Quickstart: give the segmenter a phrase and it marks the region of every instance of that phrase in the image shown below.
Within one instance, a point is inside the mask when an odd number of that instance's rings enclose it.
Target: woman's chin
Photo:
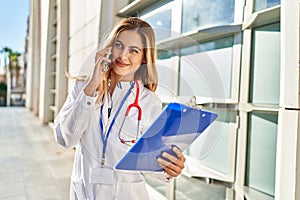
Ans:
[[[127,70],[121,69],[117,67],[115,67],[114,66],[112,75],[115,75],[117,79],[119,79],[121,81],[130,81],[134,80],[134,73],[131,72]]]

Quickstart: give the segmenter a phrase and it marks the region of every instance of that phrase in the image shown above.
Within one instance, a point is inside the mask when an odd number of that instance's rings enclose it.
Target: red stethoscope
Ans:
[[[141,107],[140,107],[138,102],[140,89],[139,85],[138,80],[135,80],[136,88],[136,94],[134,102],[129,105],[126,111],[125,116],[122,122],[121,126],[119,130],[118,136],[121,143],[126,144],[131,143],[135,143],[138,138],[139,131],[140,127],[140,123],[142,115],[142,111]],[[131,140],[126,140],[122,138],[121,137],[121,130],[127,117],[128,117],[130,111],[134,106],[138,111],[138,120],[137,127],[136,138]]]
[[[134,102],[128,106],[126,112],[125,111],[125,116],[123,120],[119,129],[118,136],[119,139],[122,144],[126,144],[130,146],[135,143],[138,137],[140,127],[140,123],[142,115],[142,110],[138,103],[140,89],[138,80],[134,80],[131,84],[131,86],[123,98],[120,105],[115,114],[107,131],[106,135],[104,135],[104,129],[102,121],[102,117],[103,105],[101,106],[100,113],[100,118],[99,122],[100,126],[100,134],[102,139],[103,145],[102,156],[101,163],[102,167],[104,165],[106,148],[109,135],[114,124],[126,100],[130,94],[130,93],[134,87],[135,84],[136,86],[136,93]],[[121,137],[121,132],[125,121],[128,116],[130,111],[133,107],[137,108],[138,112],[138,120],[137,127],[136,138],[131,140],[126,140]]]

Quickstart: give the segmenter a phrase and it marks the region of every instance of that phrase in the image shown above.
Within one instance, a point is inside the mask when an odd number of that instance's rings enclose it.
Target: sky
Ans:
[[[0,0],[0,48],[6,47],[6,46],[10,48],[15,51],[22,53],[24,52],[25,40],[27,28],[27,19],[29,15],[30,7],[29,9],[30,4],[30,0]]]
[[[30,9],[30,0],[0,0],[0,51],[4,47],[8,47],[14,51],[21,53],[23,53],[25,48],[25,41],[27,29],[27,19],[29,15]],[[4,55],[0,53],[0,73],[4,73]]]

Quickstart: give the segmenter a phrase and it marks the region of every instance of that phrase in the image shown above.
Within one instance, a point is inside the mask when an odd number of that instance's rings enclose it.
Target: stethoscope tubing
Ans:
[[[121,124],[121,126],[119,130],[118,136],[121,142],[121,143],[125,144],[129,142],[134,143],[135,143],[138,137],[140,125],[140,123],[142,116],[142,110],[138,102],[139,98],[140,88],[138,82],[138,80],[135,80],[136,86],[136,94],[135,101],[131,104],[128,107],[126,111],[125,116]],[[120,135],[122,127],[123,127],[125,121],[128,116],[130,111],[133,107],[137,108],[138,112],[138,116],[137,131],[135,140],[126,140],[122,139]]]

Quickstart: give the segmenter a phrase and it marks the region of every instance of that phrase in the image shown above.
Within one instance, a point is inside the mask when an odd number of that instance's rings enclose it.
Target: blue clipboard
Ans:
[[[217,114],[184,105],[177,103],[172,103],[167,105],[162,112],[153,123],[123,157],[115,166],[115,170],[127,170],[150,171],[164,171],[157,162],[157,158],[165,151],[174,155],[174,152],[170,149],[174,144],[183,151],[189,146],[190,146],[195,139],[217,118]]]

